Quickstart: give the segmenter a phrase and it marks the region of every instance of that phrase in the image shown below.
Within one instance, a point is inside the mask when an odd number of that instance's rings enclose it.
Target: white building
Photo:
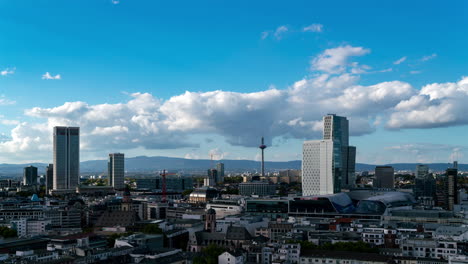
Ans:
[[[47,234],[48,229],[52,222],[52,220],[48,219],[47,220],[43,219],[28,219],[25,218],[17,220],[11,221],[12,227],[12,228],[16,230],[17,232],[18,237],[30,237],[39,235],[43,235]]]
[[[229,252],[227,251],[218,256],[218,263],[221,264],[243,264],[244,262],[244,258],[242,254],[237,252]]]
[[[317,140],[313,141],[304,141],[303,146],[302,173],[302,184],[303,196],[320,195],[333,194],[335,189],[334,183],[335,179],[333,152],[334,144],[332,140]]]
[[[278,249],[277,253],[273,254],[273,262],[285,263],[288,264],[299,263],[300,255],[300,244],[284,244]]]

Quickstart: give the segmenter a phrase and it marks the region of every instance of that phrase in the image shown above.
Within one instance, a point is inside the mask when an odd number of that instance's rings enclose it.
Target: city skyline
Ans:
[[[468,40],[466,14],[466,2],[456,1],[450,6],[439,6],[434,2],[414,3],[394,2],[391,6],[375,5],[370,1],[355,4],[340,2],[343,8],[334,11],[334,4],[299,2],[286,6],[238,3],[229,7],[210,3],[184,3],[188,7],[179,12],[174,3],[131,2],[133,1],[85,1],[69,4],[58,1],[37,2],[14,13],[22,1],[0,3],[1,31],[6,40],[0,44],[0,163],[52,162],[52,130],[54,126],[80,126],[81,160],[105,159],[108,153],[124,152],[128,158],[141,155],[180,157],[199,159],[259,159],[258,139],[264,135],[268,148],[264,158],[268,161],[301,160],[302,141],[322,138],[321,116],[331,113],[347,117],[350,125],[350,145],[357,147],[356,162],[378,164],[401,162],[466,162],[468,147],[465,138],[468,121],[464,114],[468,98],[467,55],[465,48]],[[46,18],[34,9],[45,7],[51,16]],[[394,14],[400,18],[398,22],[380,18],[390,17]],[[76,20],[85,18],[89,22],[75,25]],[[294,11],[295,16],[287,15],[288,11]]]

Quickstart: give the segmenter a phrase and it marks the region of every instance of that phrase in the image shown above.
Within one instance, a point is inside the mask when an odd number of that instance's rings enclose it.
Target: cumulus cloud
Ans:
[[[361,56],[367,54],[371,51],[362,47],[355,47],[348,45],[335,48],[325,50],[325,51],[311,61],[312,70],[316,70],[332,74],[338,74],[342,73],[346,70],[349,65],[348,61],[350,57]],[[356,67],[353,67],[350,69],[356,69]],[[355,62],[354,64],[356,66],[358,65]]]
[[[387,125],[390,129],[413,128],[430,128],[448,126],[463,125],[468,124],[468,117],[466,113],[468,109],[467,101],[468,103],[468,77],[463,77],[460,81],[453,83],[435,83],[424,86],[418,93],[407,99],[402,101],[395,106],[395,110],[391,115]]]
[[[393,64],[398,65],[404,62],[405,60],[406,62],[407,57],[405,56],[401,58],[394,62],[393,63]]]
[[[15,68],[9,69],[11,68],[7,68],[5,69],[1,71],[0,70],[0,75],[3,76],[11,75],[15,73]]]
[[[311,24],[311,25],[304,27],[303,30],[305,32],[322,32],[323,30],[323,25],[321,24]]]
[[[46,73],[42,75],[42,79],[47,80],[59,80],[61,79],[61,75],[59,74],[58,74],[54,76],[53,76],[48,72],[46,72]]]
[[[427,85],[420,90],[413,88],[409,83],[398,81],[389,81],[366,85],[361,84],[359,74],[352,70],[362,66],[354,62],[349,62],[350,57],[365,55],[371,51],[362,47],[341,46],[336,48],[326,50],[312,60],[314,72],[284,89],[272,87],[263,91],[247,93],[224,91],[193,92],[189,91],[163,100],[148,93],[138,93],[130,94],[128,100],[113,104],[89,104],[85,102],[67,102],[58,106],[49,108],[35,107],[25,111],[31,121],[16,124],[9,137],[0,142],[0,153],[14,157],[32,153],[41,153],[49,160],[51,149],[51,134],[54,126],[79,126],[81,130],[81,146],[84,152],[115,150],[116,145],[123,151],[127,149],[161,149],[196,148],[200,145],[190,139],[195,135],[219,135],[228,143],[234,146],[257,147],[259,137],[264,136],[267,145],[271,145],[274,138],[318,139],[322,136],[322,116],[328,113],[334,113],[348,117],[350,121],[350,134],[356,136],[371,133],[375,130],[377,125],[385,124],[392,129],[419,127],[430,127],[440,125],[452,125],[468,121],[464,114],[468,109],[465,103],[468,99],[468,76],[457,83],[435,84]],[[218,149],[211,149],[217,158],[223,158],[228,154]],[[199,158],[200,153],[193,151],[186,154],[186,158]]]

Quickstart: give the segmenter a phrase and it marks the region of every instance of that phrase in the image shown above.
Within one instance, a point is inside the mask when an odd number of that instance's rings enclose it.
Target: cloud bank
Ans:
[[[359,69],[366,68],[352,60],[370,53],[369,49],[347,45],[325,50],[311,60],[311,75],[295,82],[285,89],[270,89],[258,92],[244,93],[225,91],[193,92],[187,91],[163,101],[150,93],[132,93],[126,102],[114,104],[99,104],[91,105],[85,102],[67,102],[62,105],[51,108],[34,107],[25,111],[26,116],[38,119],[35,123],[23,122],[15,125],[8,137],[3,137],[0,143],[0,153],[20,159],[30,153],[45,153],[44,157],[50,157],[53,126],[81,126],[81,142],[83,151],[125,150],[138,148],[155,149],[197,148],[199,143],[190,141],[190,136],[195,135],[214,134],[222,136],[229,144],[236,146],[257,147],[259,136],[265,136],[269,146],[272,139],[278,137],[304,139],[312,139],[321,137],[323,115],[330,113],[346,116],[350,119],[350,134],[356,136],[372,133],[380,125],[393,130],[415,128],[427,128],[468,124],[468,118],[465,114],[468,110],[468,77],[463,77],[460,81],[452,83],[435,83],[426,85],[420,90],[414,88],[408,83],[396,80],[367,85],[360,84]],[[216,150],[214,154],[221,156],[222,151]]]

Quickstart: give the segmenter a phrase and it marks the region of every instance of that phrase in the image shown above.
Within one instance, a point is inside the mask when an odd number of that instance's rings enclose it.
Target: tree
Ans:
[[[225,252],[228,249],[226,249],[215,244],[210,244],[202,250],[202,255],[204,256],[199,256],[194,258],[193,261],[194,264],[217,264],[218,262],[218,256]]]
[[[0,236],[6,238],[16,237],[17,235],[17,231],[14,229],[9,228],[4,226],[1,226],[0,229]]]
[[[184,196],[189,196],[192,192],[194,190],[189,189],[187,189],[183,191],[182,194]]]

